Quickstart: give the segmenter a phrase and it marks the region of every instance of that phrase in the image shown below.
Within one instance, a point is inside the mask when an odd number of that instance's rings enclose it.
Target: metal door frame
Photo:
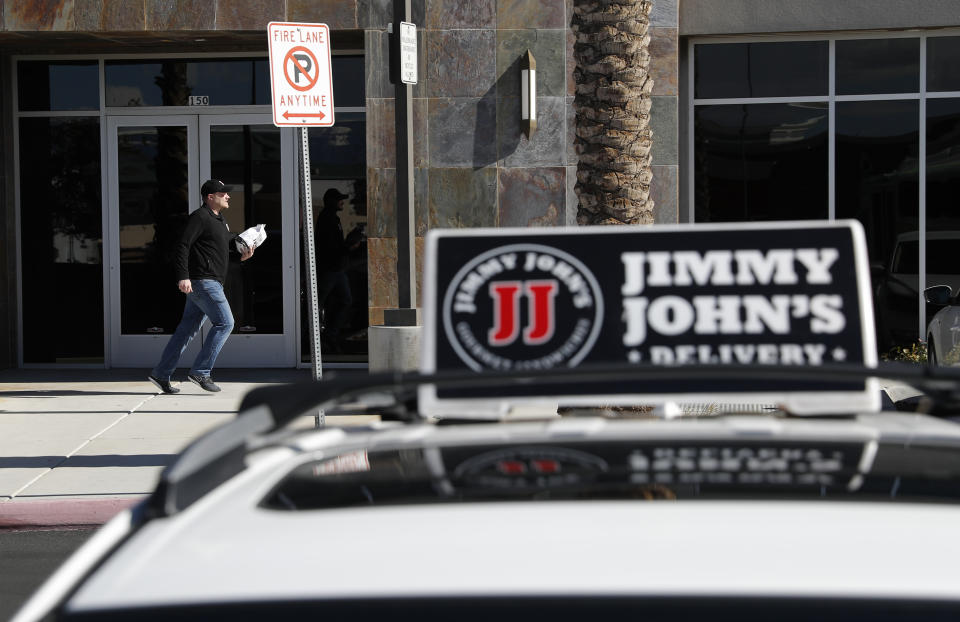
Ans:
[[[106,116],[107,150],[107,215],[104,233],[105,254],[104,277],[107,303],[107,367],[152,367],[158,360],[170,335],[121,335],[119,221],[119,181],[117,132],[120,127],[181,126],[187,127],[188,163],[189,212],[199,208],[199,193],[200,181],[210,176],[210,127],[218,125],[272,125],[269,113],[235,113],[231,114],[144,115],[110,115]],[[296,367],[299,361],[297,275],[297,198],[295,173],[292,158],[294,153],[293,132],[281,128],[282,227],[287,241],[283,249],[283,333],[273,335],[233,334],[227,341],[217,361],[217,367]],[[181,357],[181,366],[188,365],[197,352],[207,323]]]
[[[280,132],[281,202],[284,243],[282,250],[282,275],[283,333],[266,335],[238,333],[232,334],[224,345],[217,362],[217,367],[295,367],[297,362],[297,316],[298,306],[296,265],[297,261],[297,201],[295,169],[295,161],[290,160],[294,139],[292,131],[284,128],[276,128]],[[222,125],[262,125],[274,127],[270,113],[238,113],[230,114],[200,115],[199,120],[199,179],[207,179],[211,177],[210,154],[210,127]],[[277,244],[281,241],[268,239],[263,244]],[[256,261],[256,255],[248,261]]]
[[[122,127],[182,126],[187,128],[188,159],[188,180],[189,196],[199,195],[199,168],[189,164],[198,160],[198,115],[171,115],[141,116],[125,115],[106,117],[107,135],[107,226],[104,231],[104,243],[106,247],[104,267],[104,281],[109,303],[106,310],[109,317],[107,336],[107,362],[109,367],[152,367],[158,360],[170,335],[121,335],[121,327],[119,220],[119,193],[118,130]],[[184,360],[199,351],[200,339],[195,339],[184,353]],[[155,287],[165,287],[163,283],[157,283]],[[196,205],[191,205],[190,210],[196,209]],[[165,285],[173,288],[173,283]]]

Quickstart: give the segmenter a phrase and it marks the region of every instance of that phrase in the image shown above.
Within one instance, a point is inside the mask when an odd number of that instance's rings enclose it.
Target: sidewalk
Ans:
[[[188,381],[181,382],[179,395],[163,395],[146,378],[146,370],[59,370],[13,369],[0,371],[0,528],[11,527],[100,524],[152,491],[162,470],[188,443],[210,429],[234,417],[244,395],[255,386],[310,380],[310,370],[219,369],[214,379],[224,389],[219,393],[208,393]],[[327,425],[346,425],[353,417],[327,419]],[[313,426],[313,419],[305,416],[303,426]],[[350,373],[368,373],[361,369]]]

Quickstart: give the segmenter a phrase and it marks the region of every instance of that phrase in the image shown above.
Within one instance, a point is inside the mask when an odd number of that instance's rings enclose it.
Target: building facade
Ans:
[[[294,367],[309,362],[295,130],[271,125],[266,27],[270,21],[323,22],[331,28],[336,126],[310,129],[311,181],[315,215],[324,191],[333,187],[350,197],[341,218],[345,231],[363,225],[367,238],[346,264],[352,291],[346,348],[326,362],[357,365],[366,361],[365,328],[383,322],[383,310],[397,306],[394,101],[388,70],[388,25],[392,20],[392,0],[3,0],[0,27],[1,236],[0,366],[148,367],[179,319],[182,300],[168,275],[171,244],[184,217],[199,205],[199,184],[215,176],[236,187],[228,217],[232,230],[264,222],[269,238],[253,259],[228,276],[236,328],[221,357],[220,365]],[[950,70],[960,59],[960,10],[949,0],[865,0],[840,3],[812,0],[655,0],[650,19],[654,198],[656,223],[856,217],[866,226],[873,265],[881,348],[922,336],[922,287],[959,278],[945,256],[960,228],[952,223],[951,191],[959,185],[960,85]],[[415,0],[413,6],[419,41],[419,80],[414,89],[415,214],[418,242],[430,227],[574,226],[577,207],[571,0]],[[538,130],[528,139],[520,128],[520,59],[529,49],[537,59]]]

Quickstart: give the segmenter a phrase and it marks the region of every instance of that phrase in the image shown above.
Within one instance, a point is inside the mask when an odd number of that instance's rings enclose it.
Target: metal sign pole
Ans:
[[[398,288],[398,308],[384,310],[384,323],[388,326],[414,326],[418,324],[417,315],[415,252],[415,207],[413,129],[413,85],[417,80],[417,50],[416,27],[412,22],[411,0],[394,0],[393,36],[391,42],[391,73],[395,88],[396,180],[397,266]]]
[[[310,340],[312,359],[312,376],[315,381],[319,381],[322,376],[319,315],[317,291],[317,275],[315,259],[314,230],[312,211],[312,195],[310,169],[310,159],[307,127],[300,127],[298,133],[300,145],[300,158],[301,199],[303,223],[302,230],[304,238],[303,242],[305,250],[305,267],[307,275],[308,312],[311,324],[310,329]],[[321,427],[325,426],[325,414],[321,408],[315,417],[315,427]]]

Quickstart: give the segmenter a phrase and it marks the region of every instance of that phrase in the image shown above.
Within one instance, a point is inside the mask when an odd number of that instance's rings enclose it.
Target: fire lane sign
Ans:
[[[269,59],[271,78],[271,98],[274,126],[317,126],[328,127],[334,125],[334,112],[331,57],[328,26],[324,24],[272,22],[268,24]]]

